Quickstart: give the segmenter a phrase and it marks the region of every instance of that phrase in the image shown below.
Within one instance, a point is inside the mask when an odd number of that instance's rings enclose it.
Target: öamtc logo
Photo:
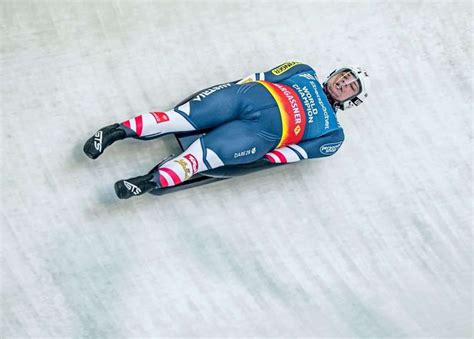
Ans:
[[[329,155],[334,153],[338,150],[342,143],[343,142],[338,142],[336,143],[331,143],[325,144],[320,147],[320,152],[325,155]]]

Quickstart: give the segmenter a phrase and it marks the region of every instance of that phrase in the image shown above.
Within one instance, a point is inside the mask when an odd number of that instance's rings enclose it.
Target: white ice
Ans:
[[[472,337],[472,325],[472,69],[473,15],[471,2],[387,2],[238,1],[72,2],[19,1],[0,3],[1,186],[1,337],[8,337],[244,337]],[[368,68],[373,84],[367,103],[359,108],[338,114],[347,139],[335,157],[309,161],[162,197],[146,196],[126,201],[116,199],[112,186],[116,180],[144,173],[165,156],[177,151],[171,137],[147,142],[132,140],[115,144],[96,162],[82,154],[82,143],[100,127],[152,109],[167,109],[197,89],[264,71],[289,59],[311,64],[323,78],[332,69],[350,63]]]

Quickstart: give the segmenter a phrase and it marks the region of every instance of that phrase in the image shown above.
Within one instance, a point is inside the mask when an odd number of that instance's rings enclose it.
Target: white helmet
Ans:
[[[370,88],[370,79],[368,73],[364,70],[359,67],[350,66],[337,69],[331,72],[323,84],[324,89],[328,81],[333,75],[346,71],[350,71],[354,76],[357,80],[360,86],[360,90],[359,93],[347,99],[342,102],[335,102],[335,107],[344,110],[356,106],[360,105],[365,99],[368,95],[368,91]]]

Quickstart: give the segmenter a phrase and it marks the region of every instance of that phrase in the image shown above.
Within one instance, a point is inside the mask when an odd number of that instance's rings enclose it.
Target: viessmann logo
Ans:
[[[331,143],[325,144],[320,147],[320,152],[325,155],[333,154],[334,153],[338,150],[342,143],[343,142],[338,142],[336,143]]]

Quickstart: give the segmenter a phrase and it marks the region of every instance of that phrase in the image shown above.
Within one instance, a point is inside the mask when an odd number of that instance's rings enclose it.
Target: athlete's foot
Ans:
[[[98,158],[103,152],[106,148],[116,141],[126,138],[126,132],[122,129],[120,124],[117,123],[112,125],[105,127],[97,131],[95,135],[88,139],[83,148],[85,154],[92,159]]]
[[[143,176],[132,178],[125,180],[121,180],[115,183],[115,191],[119,199],[127,199],[131,197],[141,195],[148,192],[161,187],[153,180],[155,176],[151,172]]]

